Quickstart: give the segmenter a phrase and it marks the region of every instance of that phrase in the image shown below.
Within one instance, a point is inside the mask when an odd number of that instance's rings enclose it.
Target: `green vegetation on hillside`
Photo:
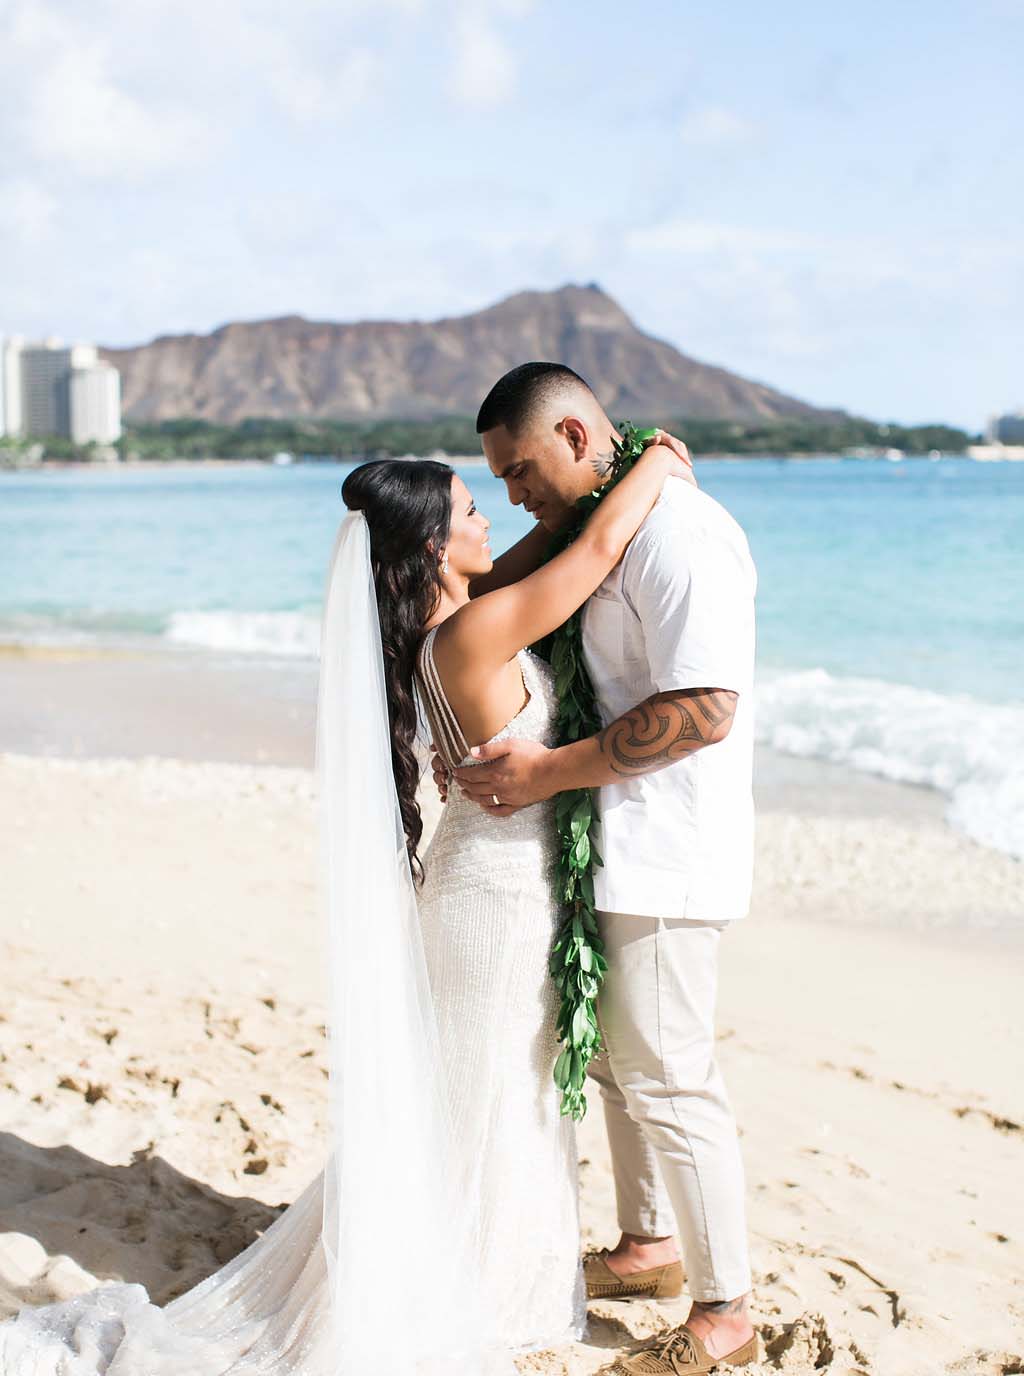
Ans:
[[[268,457],[281,450],[300,456],[351,458],[375,455],[427,454],[439,449],[455,455],[476,455],[480,449],[472,418],[467,416],[431,420],[327,421],[248,420],[231,428],[196,420],[179,420],[129,428],[119,446],[123,453],[133,452],[146,459],[173,457]],[[898,448],[910,453],[926,453],[933,449],[961,453],[971,438],[963,431],[941,425],[912,427],[879,424],[852,418],[828,422],[781,420],[758,423],[654,418],[684,439],[696,454],[724,453],[741,454],[836,453],[854,447]]]
[[[194,419],[177,419],[154,424],[129,425],[115,447],[121,457],[153,461],[172,459],[266,459],[281,451],[300,457],[351,459],[383,455],[428,454],[440,450],[453,455],[475,455],[481,451],[471,416],[421,420],[354,421],[251,419],[232,427]],[[632,416],[637,423],[660,423],[685,440],[695,454],[775,455],[837,453],[856,448],[898,449],[910,454],[924,454],[934,450],[959,454],[974,439],[964,431],[941,425],[907,427],[846,418],[833,421],[775,420],[760,422],[709,421],[667,417]],[[95,456],[95,445],[77,449],[66,440],[44,439],[35,443],[43,446],[45,459],[88,459]],[[30,451],[30,441],[0,440],[0,463],[15,462]]]
[[[850,417],[833,421],[771,420],[760,422],[737,422],[678,419],[676,431],[696,454],[834,454],[857,448],[899,449],[909,454],[926,454],[933,450],[949,453],[962,453],[976,438],[962,430],[939,424],[907,427],[893,423],[886,424]]]

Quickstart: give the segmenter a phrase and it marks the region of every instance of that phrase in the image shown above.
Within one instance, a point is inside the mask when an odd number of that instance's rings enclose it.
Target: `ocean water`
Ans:
[[[734,514],[747,531],[759,574],[758,732],[761,739],[781,749],[936,788],[948,796],[950,821],[978,840],[1024,858],[1024,464],[975,463],[965,459],[864,461],[814,460],[705,461],[698,465],[700,484]],[[49,644],[130,643],[257,655],[270,664],[295,656],[316,658],[325,569],[341,508],[342,464],[298,464],[283,467],[110,469],[0,473],[0,642]],[[481,465],[459,469],[492,523],[492,545],[500,551],[530,527],[529,517],[507,505],[502,485]]]

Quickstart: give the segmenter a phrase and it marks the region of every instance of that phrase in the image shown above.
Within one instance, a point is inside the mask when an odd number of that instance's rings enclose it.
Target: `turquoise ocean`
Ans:
[[[784,751],[821,758],[944,792],[951,823],[983,843],[1024,858],[1024,464],[975,462],[957,458],[892,461],[826,459],[698,462],[700,485],[732,512],[747,532],[759,574],[758,738]],[[43,645],[136,645],[254,658],[269,667],[317,656],[320,607],[327,562],[342,509],[340,491],[347,465],[302,462],[282,466],[105,468],[0,473],[0,642]],[[503,486],[480,464],[459,469],[492,524],[492,545],[500,551],[529,528],[530,518],[507,504]]]

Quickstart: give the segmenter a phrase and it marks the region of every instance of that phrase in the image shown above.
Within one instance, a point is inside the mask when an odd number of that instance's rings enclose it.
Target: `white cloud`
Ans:
[[[361,104],[370,92],[379,67],[373,56],[366,49],[355,49],[345,55],[337,67],[327,74],[321,74],[293,63],[282,64],[269,74],[270,87],[281,109],[297,123],[306,124],[340,118]]]
[[[29,147],[38,157],[58,163],[87,177],[119,179],[135,177],[208,156],[212,144],[199,118],[186,109],[173,106],[149,107],[119,86],[113,76],[111,54],[105,44],[95,41],[51,55],[29,88],[24,122]]]
[[[514,19],[523,19],[535,9],[535,0],[490,0],[491,7],[495,13],[499,13]]]
[[[7,165],[94,181],[139,181],[182,166],[194,167],[217,159],[246,130],[254,109],[268,105],[287,121],[300,127],[344,122],[370,95],[381,66],[368,43],[356,39],[383,7],[409,17],[419,12],[423,0],[376,0],[375,7],[354,0],[344,9],[314,0],[290,12],[259,0],[146,0],[99,0],[87,6],[75,0],[4,0],[4,42],[0,49],[0,112],[5,130]]]
[[[26,246],[33,246],[51,237],[56,227],[59,205],[56,197],[45,188],[26,177],[16,177],[0,183],[0,242],[15,243]]]
[[[73,6],[39,0],[16,0],[8,5],[5,41],[0,52],[0,83],[2,87],[8,161],[32,169],[34,175],[49,175],[66,190],[68,174],[90,180],[131,180],[195,158],[210,145],[199,119],[181,99],[163,100],[134,95],[124,81],[125,55],[108,36],[132,31],[134,15],[127,6],[109,30],[75,11]]]
[[[698,147],[719,146],[744,142],[752,136],[753,128],[745,119],[724,107],[708,106],[690,112],[684,117],[679,128],[679,137],[685,144]]]
[[[505,103],[516,89],[517,65],[512,48],[500,36],[483,11],[466,9],[456,17],[454,66],[451,85],[452,93],[460,104],[477,109],[495,108]]]
[[[655,224],[630,229],[626,236],[627,247],[638,252],[652,251],[684,254],[727,253],[733,256],[808,250],[821,242],[813,235],[792,230],[762,230],[749,227],[676,217]]]

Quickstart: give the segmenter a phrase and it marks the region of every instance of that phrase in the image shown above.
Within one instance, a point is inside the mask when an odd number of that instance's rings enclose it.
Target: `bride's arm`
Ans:
[[[530,575],[514,584],[473,599],[442,624],[437,637],[460,659],[462,648],[475,667],[498,666],[561,625],[592,594],[617,563],[660,494],[667,476],[683,473],[685,465],[669,447],[660,445],[649,448],[620,483],[604,498],[571,546]]]

